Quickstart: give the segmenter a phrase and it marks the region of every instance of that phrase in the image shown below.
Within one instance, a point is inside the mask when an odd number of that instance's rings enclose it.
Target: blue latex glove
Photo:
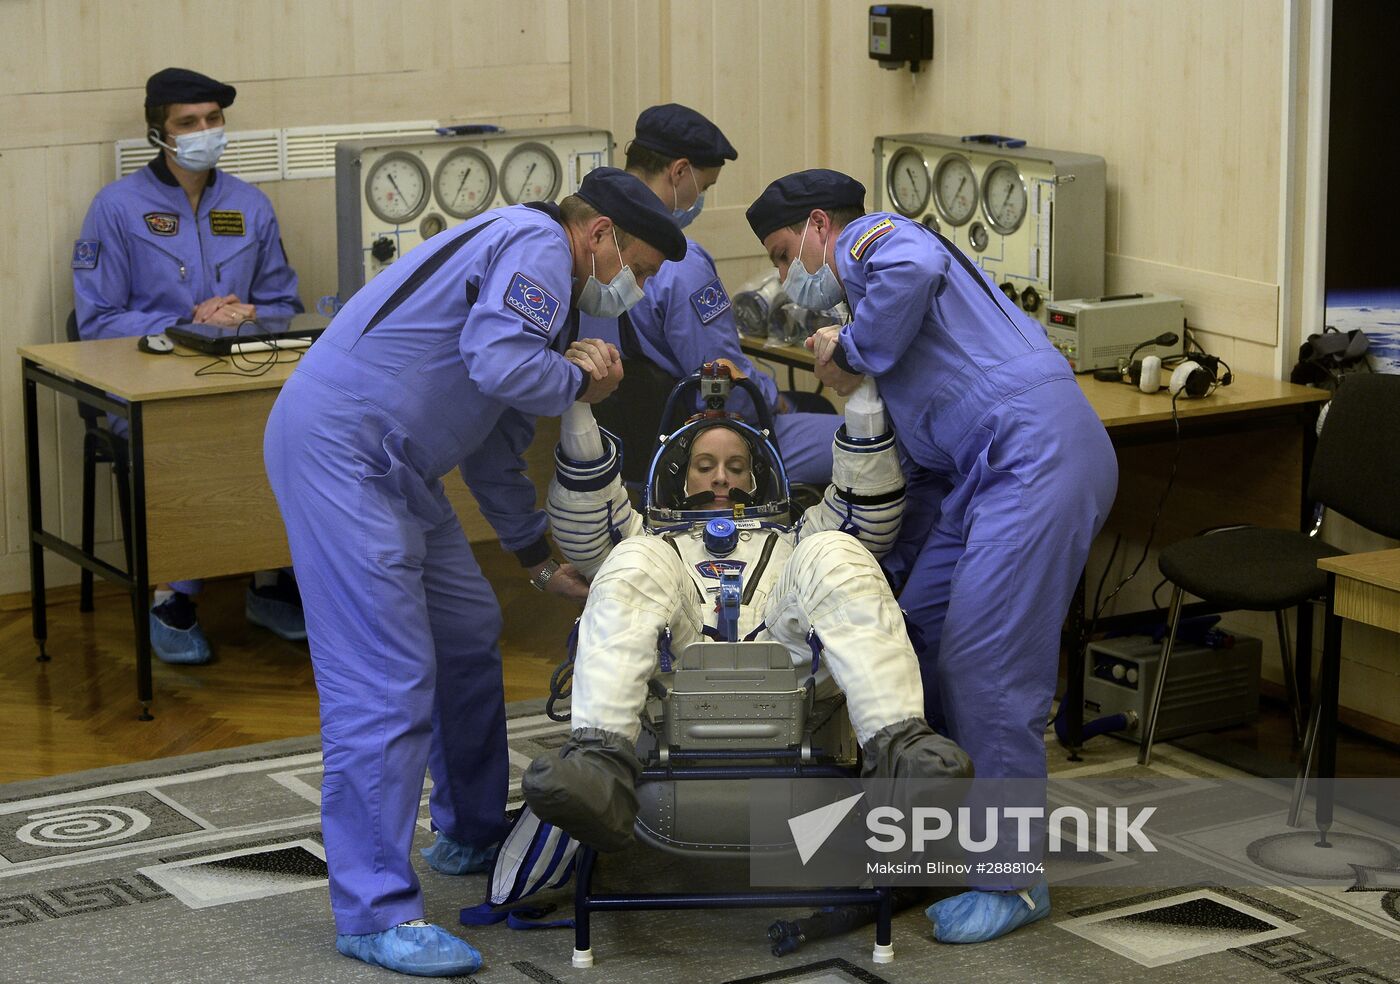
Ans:
[[[419,851],[432,868],[444,874],[461,875],[486,871],[491,868],[499,848],[498,843],[482,846],[457,842],[439,831],[434,844]]]
[[[472,974],[481,967],[482,959],[480,953],[465,941],[449,933],[441,927],[418,920],[376,933],[359,935],[337,935],[336,948],[344,955],[401,973],[415,976],[442,977]]]
[[[1027,893],[974,890],[937,902],[925,911],[933,925],[935,940],[946,943],[975,943],[995,939],[1020,927],[1047,917],[1050,912],[1050,898],[1047,884],[1043,881],[1029,888]],[[1028,904],[1024,896],[1028,894],[1034,906]]]

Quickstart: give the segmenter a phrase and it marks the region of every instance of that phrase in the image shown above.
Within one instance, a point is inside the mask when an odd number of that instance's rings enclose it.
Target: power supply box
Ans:
[[[1257,719],[1262,643],[1256,638],[1237,634],[1230,648],[1207,648],[1178,640],[1174,646],[1154,741],[1248,723]],[[1084,701],[1085,719],[1131,711],[1137,715],[1137,723],[1118,735],[1139,740],[1145,726],[1160,665],[1161,644],[1143,635],[1092,642],[1088,648],[1085,672]]]
[[[1183,337],[1184,303],[1181,297],[1148,293],[1136,293],[1093,298],[1081,298],[1051,301],[1046,308],[1046,330],[1051,342],[1068,360],[1076,374],[1102,368],[1117,368],[1119,358],[1127,358],[1138,345],[1167,332]],[[1138,350],[1137,358],[1153,355],[1164,357],[1175,353],[1170,348],[1147,345]]]

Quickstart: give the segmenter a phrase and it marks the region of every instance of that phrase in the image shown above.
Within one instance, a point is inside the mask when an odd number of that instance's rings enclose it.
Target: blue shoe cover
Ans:
[[[1040,920],[1050,914],[1050,898],[1047,884],[1042,881],[1025,892],[971,891],[939,901],[928,908],[925,913],[933,924],[935,940],[946,943],[973,943],[993,940],[1022,926]],[[1033,906],[1027,903],[1026,896],[1033,902]]]
[[[166,663],[192,665],[208,663],[213,656],[207,639],[197,623],[186,629],[175,628],[163,622],[155,611],[149,613],[149,630],[152,649],[160,660]]]
[[[483,846],[462,843],[452,839],[439,831],[432,846],[419,851],[433,869],[448,875],[461,875],[486,871],[490,869],[497,855],[499,844]]]
[[[465,941],[451,934],[439,926],[416,920],[380,932],[360,935],[337,935],[335,945],[341,954],[404,974],[431,977],[455,976],[472,974],[480,968],[482,961],[480,953]]]
[[[292,602],[256,593],[252,587],[246,591],[245,614],[249,622],[267,629],[284,640],[293,641],[304,641],[307,637],[304,612],[301,606]]]

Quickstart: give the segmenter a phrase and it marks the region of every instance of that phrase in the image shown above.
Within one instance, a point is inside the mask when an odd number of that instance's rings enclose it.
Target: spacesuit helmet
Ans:
[[[766,432],[758,429],[732,414],[703,414],[689,421],[664,438],[653,458],[646,488],[646,519],[648,527],[659,528],[702,523],[714,518],[751,519],[785,525],[790,522],[789,487],[780,456]],[[727,490],[729,501],[716,500],[715,494],[705,482],[695,482],[687,489],[696,442],[708,431],[717,427],[725,428],[742,442],[748,457],[748,488],[736,485]],[[702,447],[713,443],[713,439],[702,442]]]

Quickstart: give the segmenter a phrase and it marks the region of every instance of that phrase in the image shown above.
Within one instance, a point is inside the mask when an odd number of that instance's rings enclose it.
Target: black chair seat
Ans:
[[[1223,608],[1265,611],[1289,608],[1326,593],[1326,574],[1315,566],[1318,560],[1344,553],[1332,546],[1297,532],[1264,528],[1240,528],[1191,538],[1168,546],[1160,553],[1159,568],[1163,575],[1186,591]]]

